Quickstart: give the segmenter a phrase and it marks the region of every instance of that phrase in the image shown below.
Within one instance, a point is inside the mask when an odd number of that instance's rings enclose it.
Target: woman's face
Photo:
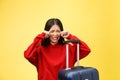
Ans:
[[[60,33],[61,31],[58,25],[56,25],[56,24],[52,26],[49,31],[50,44],[54,45],[57,44],[60,37]]]

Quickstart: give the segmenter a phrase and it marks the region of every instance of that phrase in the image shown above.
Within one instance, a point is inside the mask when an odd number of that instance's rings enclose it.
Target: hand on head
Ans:
[[[61,35],[63,38],[67,38],[68,37],[70,33],[67,31],[61,31]]]
[[[49,36],[49,31],[44,31],[45,35],[45,38],[48,38]]]

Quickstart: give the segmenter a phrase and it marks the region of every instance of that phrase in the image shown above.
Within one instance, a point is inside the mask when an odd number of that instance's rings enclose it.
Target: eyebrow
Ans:
[[[52,30],[49,32],[54,32],[55,31],[60,32],[62,30]]]
[[[49,30],[52,31],[62,31],[60,30]]]

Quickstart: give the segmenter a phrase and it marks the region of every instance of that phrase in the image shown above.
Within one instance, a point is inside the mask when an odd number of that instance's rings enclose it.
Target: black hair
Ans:
[[[52,18],[50,19],[46,22],[44,30],[49,31],[52,26],[56,24],[56,26],[57,24],[62,32],[63,30],[63,26],[60,20],[56,18]],[[49,38],[45,38],[41,45],[44,46],[48,46],[50,43],[50,39]],[[64,38],[60,36],[60,39],[58,41],[59,44],[63,45],[64,43]]]

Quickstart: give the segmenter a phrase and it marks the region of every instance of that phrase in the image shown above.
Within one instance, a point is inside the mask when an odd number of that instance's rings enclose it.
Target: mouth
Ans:
[[[58,40],[60,38],[56,37],[52,37],[53,40]]]
[[[59,37],[51,37],[51,39],[50,43],[53,45],[57,44],[59,39]]]

